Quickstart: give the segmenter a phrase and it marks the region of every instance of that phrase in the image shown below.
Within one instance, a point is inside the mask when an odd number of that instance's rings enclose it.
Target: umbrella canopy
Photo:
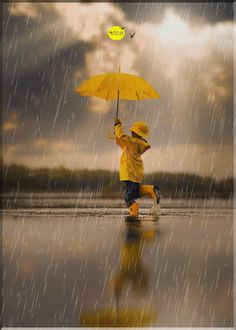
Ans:
[[[118,116],[119,99],[139,101],[147,99],[160,99],[159,93],[144,79],[138,76],[130,74],[118,72],[116,73],[111,73],[101,74],[93,77],[84,82],[76,88],[76,92],[83,96],[94,96],[102,98],[108,100],[112,100],[117,99],[117,111],[116,115]]]
[[[108,100],[112,100],[117,99],[119,91],[119,99],[138,101],[148,99],[160,99],[160,96],[147,81],[140,77],[133,75],[125,73],[108,73],[95,76],[89,79],[76,88],[76,92],[80,93],[83,96],[96,96]]]

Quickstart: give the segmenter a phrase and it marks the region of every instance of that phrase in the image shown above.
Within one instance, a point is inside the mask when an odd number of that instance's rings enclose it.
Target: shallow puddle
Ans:
[[[229,210],[220,215],[204,212],[192,213],[186,210],[183,216],[173,209],[171,213],[163,213],[158,222],[149,221],[149,217],[138,223],[126,223],[123,214],[98,216],[97,212],[85,214],[79,212],[60,215],[60,210],[57,215],[24,213],[20,210],[3,214],[3,327],[81,327],[85,326],[116,327],[129,327],[133,326],[146,327],[186,327],[199,326],[230,327],[233,323],[233,305],[232,294],[233,272],[233,232],[232,211]]]

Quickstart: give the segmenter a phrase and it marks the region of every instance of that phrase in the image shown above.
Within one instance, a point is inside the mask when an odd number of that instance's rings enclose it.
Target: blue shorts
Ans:
[[[136,199],[141,197],[140,192],[140,183],[129,181],[122,181],[124,185],[124,189],[125,199],[124,197],[127,207],[130,207],[136,200]]]

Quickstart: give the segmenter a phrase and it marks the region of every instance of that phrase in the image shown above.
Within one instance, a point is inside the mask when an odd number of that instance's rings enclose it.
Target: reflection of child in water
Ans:
[[[139,293],[143,293],[147,291],[148,281],[148,276],[147,271],[144,267],[142,261],[143,252],[144,246],[145,241],[154,239],[155,234],[154,230],[150,230],[145,232],[141,231],[137,225],[132,225],[127,225],[125,241],[122,245],[121,249],[120,258],[120,270],[115,276],[114,282],[115,292],[117,298],[120,296],[122,289],[125,285],[130,283],[133,292]]]

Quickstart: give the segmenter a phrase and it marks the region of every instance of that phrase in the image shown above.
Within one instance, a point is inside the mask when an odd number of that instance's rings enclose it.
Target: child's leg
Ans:
[[[144,185],[140,186],[140,195],[143,196],[148,196],[152,197],[153,201],[153,204],[149,212],[153,215],[158,216],[160,215],[160,200],[161,196],[158,187],[154,185]]]
[[[159,203],[161,195],[160,197],[160,195],[158,187],[154,185],[140,185],[140,195],[143,196],[149,196],[156,200],[157,202],[158,203]]]
[[[134,182],[129,181],[125,181],[125,200],[126,204],[129,209],[129,212],[131,216],[138,216],[139,205],[136,202],[136,198],[140,197],[139,190],[139,184]]]
[[[140,185],[140,195],[142,196],[146,196],[148,195],[153,198],[156,198],[156,195],[154,191],[154,185]]]

